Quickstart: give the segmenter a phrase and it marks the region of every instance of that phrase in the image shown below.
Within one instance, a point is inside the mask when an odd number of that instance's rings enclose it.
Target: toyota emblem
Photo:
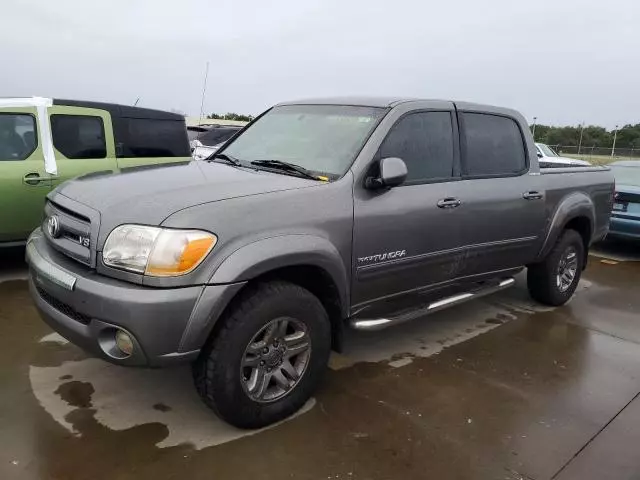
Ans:
[[[57,238],[60,234],[60,225],[58,216],[54,215],[48,218],[47,223],[47,228],[49,235],[53,238]]]

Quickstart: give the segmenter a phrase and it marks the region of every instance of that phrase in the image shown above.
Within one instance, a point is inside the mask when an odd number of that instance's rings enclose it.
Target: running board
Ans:
[[[380,330],[416,319],[440,310],[447,308],[506,289],[513,285],[515,281],[514,277],[509,277],[492,284],[476,290],[447,297],[411,311],[394,317],[374,319],[349,319],[349,325],[354,329],[364,331],[375,331]]]

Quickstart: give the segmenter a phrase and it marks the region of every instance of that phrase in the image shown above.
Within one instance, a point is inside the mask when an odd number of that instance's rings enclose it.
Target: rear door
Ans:
[[[100,172],[112,172],[117,170],[112,123],[110,114],[103,110],[80,107],[56,106],[48,108],[53,142],[55,151],[58,174],[52,183],[56,186],[65,181],[87,173]]]
[[[376,315],[385,310],[396,311],[404,300],[426,289],[445,283],[455,277],[464,252],[464,239],[460,232],[464,213],[457,202],[463,195],[459,179],[459,153],[456,118],[452,103],[448,108],[427,110],[392,113],[399,116],[383,141],[371,165],[374,170],[380,158],[399,157],[407,164],[408,176],[404,185],[387,190],[370,191],[363,188],[360,181],[354,187],[354,253],[352,277],[352,304],[366,315]]]
[[[44,168],[44,158],[36,120],[37,114],[36,107],[0,108],[0,242],[23,242],[39,224],[42,218],[45,197],[51,187],[51,180]]]
[[[467,246],[467,252],[460,276],[479,275],[522,266],[534,259],[540,245],[545,224],[545,209],[544,194],[539,173],[530,169],[529,151],[521,125],[515,119],[508,116],[469,109],[459,111],[462,153],[462,179],[461,186],[465,192],[464,218],[462,225]]]

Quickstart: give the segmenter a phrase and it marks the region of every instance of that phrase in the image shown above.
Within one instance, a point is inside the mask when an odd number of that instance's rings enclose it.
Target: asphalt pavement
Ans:
[[[379,333],[349,333],[344,354],[332,356],[329,373],[318,393],[300,412],[280,424],[258,431],[239,431],[223,423],[201,403],[193,389],[188,367],[159,370],[123,368],[92,358],[50,330],[37,316],[28,294],[22,249],[0,254],[0,480],[9,479],[299,479],[640,479],[640,246],[614,243],[596,248],[576,294],[568,305],[554,309],[538,305],[528,297],[523,274],[514,288]]]

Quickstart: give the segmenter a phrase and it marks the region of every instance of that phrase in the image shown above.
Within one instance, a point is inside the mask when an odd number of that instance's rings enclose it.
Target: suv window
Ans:
[[[204,145],[210,146],[214,146],[226,141],[229,139],[241,129],[239,128],[213,128],[198,136],[197,139]]]
[[[450,112],[420,112],[407,115],[395,124],[381,145],[379,153],[380,158],[393,157],[399,157],[406,163],[408,172],[406,182],[418,182],[430,180],[451,178],[453,174],[453,166],[454,160],[452,119]]]
[[[106,146],[104,126],[102,118],[94,116],[53,114],[50,118],[51,124],[53,144],[57,150],[69,159],[97,159],[106,157]]]
[[[207,128],[199,127],[187,127],[188,140],[191,142],[192,141],[196,139],[201,135],[208,130]]]
[[[35,121],[34,116],[29,114],[22,114],[0,113],[0,161],[13,160],[26,160],[33,152],[37,146],[37,139]]]
[[[515,121],[510,118],[487,114],[473,113],[463,113],[466,147],[466,174],[470,176],[486,176],[513,175],[523,172],[526,168],[526,158],[523,138],[520,129]]]
[[[118,156],[127,158],[144,157],[187,157],[191,155],[186,128],[183,121],[151,119],[143,118],[121,118],[125,138],[117,140],[123,144],[119,148]]]

